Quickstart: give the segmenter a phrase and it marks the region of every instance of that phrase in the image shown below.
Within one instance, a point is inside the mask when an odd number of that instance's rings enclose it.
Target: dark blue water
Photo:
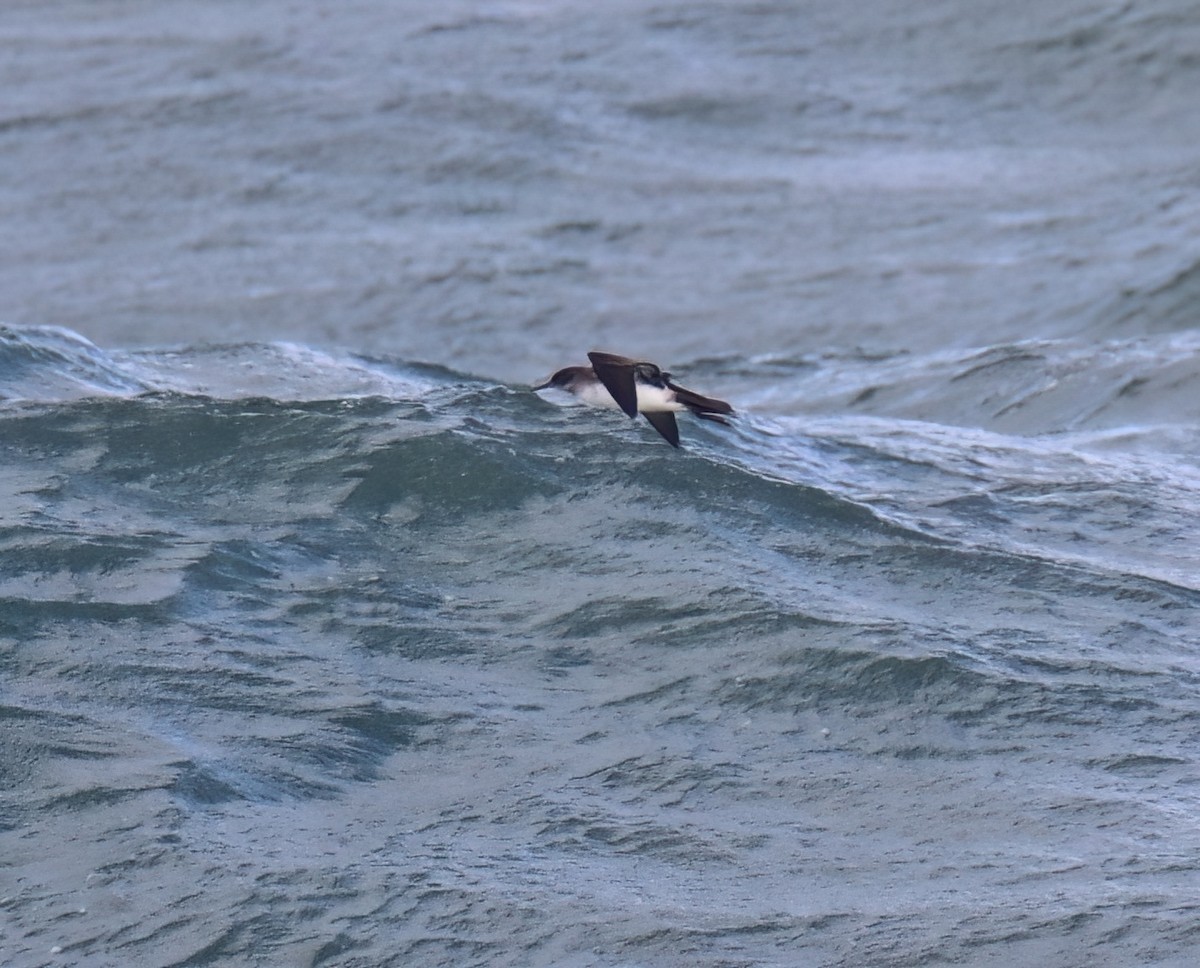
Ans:
[[[1189,966],[1200,942],[1200,100],[1200,19],[1190,2],[922,3],[547,2],[137,3],[68,0],[0,8],[0,965],[13,966],[880,966]],[[651,359],[740,412],[731,428],[683,418],[678,452],[646,425],[527,388],[593,348]]]

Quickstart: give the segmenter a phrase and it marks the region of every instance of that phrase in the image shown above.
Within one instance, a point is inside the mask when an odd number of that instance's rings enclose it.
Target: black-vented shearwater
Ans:
[[[588,405],[622,410],[633,419],[640,413],[672,446],[679,447],[680,437],[674,414],[685,409],[701,418],[727,424],[726,416],[734,413],[732,406],[724,401],[704,396],[674,383],[670,374],[655,364],[597,351],[588,353],[591,366],[570,366],[559,370],[543,383],[533,388],[537,390],[553,387],[569,392]]]

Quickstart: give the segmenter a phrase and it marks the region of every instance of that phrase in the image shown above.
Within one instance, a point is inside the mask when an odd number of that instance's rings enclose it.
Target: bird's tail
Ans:
[[[668,381],[667,385],[675,394],[676,400],[685,406],[698,417],[728,425],[728,421],[724,417],[734,414],[734,409],[729,403],[715,398],[707,397]]]

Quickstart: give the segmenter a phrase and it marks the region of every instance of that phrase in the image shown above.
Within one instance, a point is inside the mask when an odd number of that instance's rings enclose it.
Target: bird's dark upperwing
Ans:
[[[643,413],[648,422],[673,446],[677,448],[681,445],[678,427],[673,411],[648,411]]]
[[[593,351],[587,354],[596,375],[621,409],[633,419],[638,414],[636,385],[634,371],[635,361],[617,355]]]

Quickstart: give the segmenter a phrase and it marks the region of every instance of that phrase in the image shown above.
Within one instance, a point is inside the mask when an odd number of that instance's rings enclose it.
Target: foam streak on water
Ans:
[[[1100,963],[1178,963],[1197,941],[1198,811],[1200,477],[1194,459],[1195,401],[1168,376],[1195,364],[1194,342],[1176,337],[1113,344],[1087,361],[1071,341],[994,348],[981,358],[707,360],[690,368],[708,387],[747,387],[745,413],[733,429],[688,421],[681,453],[618,414],[558,406],[529,392],[399,360],[264,343],[112,353],[60,329],[1,330],[0,660],[2,664],[4,948],[10,964],[38,964],[55,947],[84,963],[530,964],[1069,963],[1077,952],[1098,950]],[[1022,407],[1039,423],[1039,393],[1090,394],[1095,407],[1056,405],[1064,423],[1016,434],[1003,426]],[[1104,391],[1118,356],[1140,359],[1139,388],[1158,394],[1153,425],[1138,394]],[[845,399],[843,417],[805,415],[822,394]],[[1077,392],[1046,374],[1090,371]],[[770,376],[771,396],[750,393],[753,373]],[[982,400],[992,416],[966,414],[965,402]]]

